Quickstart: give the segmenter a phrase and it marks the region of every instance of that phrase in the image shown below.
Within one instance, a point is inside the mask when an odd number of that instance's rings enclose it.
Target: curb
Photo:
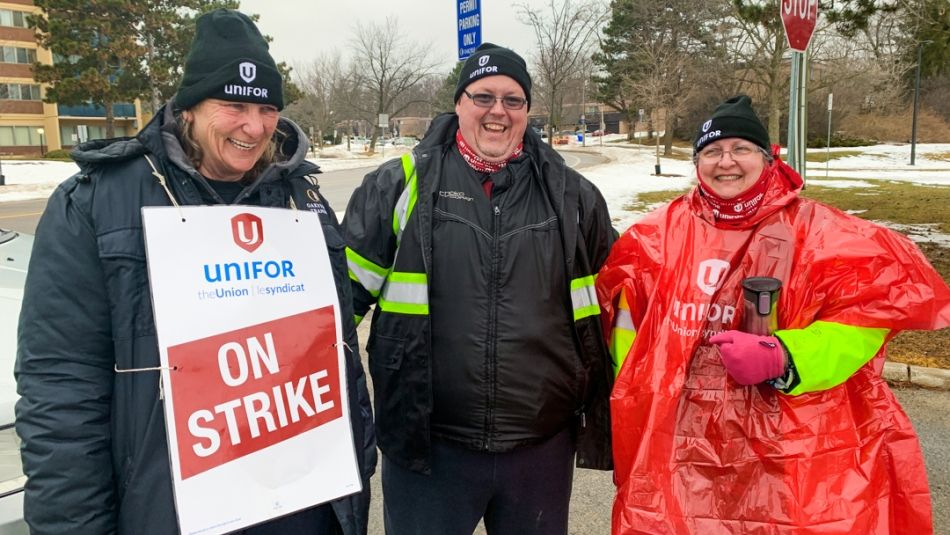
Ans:
[[[882,374],[883,378],[889,382],[911,383],[917,386],[941,390],[950,390],[950,370],[935,368],[931,368],[886,361]]]

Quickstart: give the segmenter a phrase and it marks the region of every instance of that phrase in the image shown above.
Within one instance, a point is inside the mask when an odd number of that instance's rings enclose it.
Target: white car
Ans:
[[[23,489],[26,479],[22,471],[19,447],[20,442],[14,431],[14,406],[18,397],[13,372],[16,355],[16,344],[17,326],[29,258],[33,243],[33,236],[12,231],[0,229],[0,319],[0,396],[0,535],[29,534],[28,528],[23,520]]]

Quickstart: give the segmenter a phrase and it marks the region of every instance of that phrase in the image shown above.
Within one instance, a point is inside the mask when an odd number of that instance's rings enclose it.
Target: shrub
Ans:
[[[43,159],[60,160],[71,160],[71,158],[68,150],[60,149],[48,151],[43,155]]]
[[[874,140],[865,139],[838,134],[833,134],[831,140],[831,147],[853,147],[870,146],[878,143]],[[807,145],[808,148],[823,148],[828,146],[826,136],[814,136],[809,138]]]

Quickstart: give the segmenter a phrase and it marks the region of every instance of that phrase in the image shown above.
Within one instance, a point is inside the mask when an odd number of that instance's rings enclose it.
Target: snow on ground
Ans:
[[[582,172],[599,187],[606,199],[615,227],[622,231],[644,214],[626,209],[639,193],[669,190],[685,190],[695,183],[695,173],[692,163],[687,159],[660,158],[661,176],[654,175],[656,160],[654,147],[621,146],[613,142],[623,136],[605,136],[602,146],[600,138],[589,137],[585,148],[574,140],[564,149],[600,153],[611,159],[608,163],[586,168]],[[950,184],[950,144],[918,144],[916,150],[916,166],[909,166],[910,145],[883,144],[869,147],[831,149],[831,153],[859,151],[860,155],[837,158],[829,162],[826,180],[824,163],[808,163],[807,184],[828,187],[868,188],[874,185],[866,180],[878,179],[902,181],[925,184]],[[0,186],[0,202],[47,197],[59,183],[77,171],[78,167],[74,163],[21,160],[4,160],[1,167],[8,186]],[[407,148],[387,145],[383,151],[369,156],[361,145],[353,144],[349,152],[344,145],[325,148],[311,159],[325,172],[378,165],[405,152]],[[924,224],[911,228],[885,223],[892,228],[908,232],[913,239],[933,241],[950,246],[950,236],[938,234]]]
[[[637,193],[671,190],[685,190],[695,183],[695,172],[691,161],[661,158],[661,176],[655,176],[656,157],[652,149],[640,148],[605,147],[594,146],[583,150],[598,152],[610,158],[611,162],[597,166],[585,168],[582,173],[599,187],[607,202],[614,227],[621,231],[640,218],[644,212],[627,210],[626,206],[633,202]]]
[[[6,186],[0,186],[0,202],[24,200],[48,197],[61,182],[78,172],[78,166],[72,162],[45,161],[39,160],[3,160],[0,164],[0,171],[4,175]],[[381,153],[378,147],[374,155],[363,153],[361,145],[353,144],[351,152],[346,151],[345,145],[330,147],[318,152],[315,156],[308,159],[320,166],[321,170],[326,172],[363,167],[377,166],[387,160],[409,151],[407,147],[393,147],[389,144]]]
[[[843,148],[831,149],[830,153],[843,152],[861,152],[860,155],[837,158],[828,162],[827,171],[825,163],[807,163],[807,178],[822,179],[827,174],[836,178],[856,178],[907,181],[924,184],[950,184],[950,144],[917,144],[915,156],[915,166],[910,165],[911,145],[882,144],[869,147]],[[809,149],[814,153],[823,153],[822,149]]]

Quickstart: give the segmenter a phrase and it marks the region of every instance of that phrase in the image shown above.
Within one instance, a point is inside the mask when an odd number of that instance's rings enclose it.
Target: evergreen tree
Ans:
[[[950,73],[950,11],[947,0],[836,0],[824,14],[842,35],[849,37],[862,33],[869,33],[876,17],[893,17],[899,20],[898,26],[900,30],[896,38],[901,51],[900,55],[906,65],[917,65],[918,46],[922,45],[921,78],[928,78]],[[912,83],[914,73],[909,73],[906,77],[908,84]]]
[[[37,82],[48,83],[45,100],[66,105],[92,104],[102,106],[106,113],[106,138],[114,135],[113,104],[133,101],[146,96],[153,112],[172,97],[179,83],[195,31],[195,19],[203,13],[219,8],[240,9],[239,0],[38,0],[34,3],[42,10],[40,15],[28,17],[29,24],[36,31],[38,43],[52,52],[54,57],[53,65],[34,64],[34,77]],[[291,68],[281,61],[277,67],[284,76],[284,95],[286,105],[301,97],[302,92],[290,79]]]
[[[69,105],[92,103],[106,109],[106,137],[114,137],[114,119],[113,104],[132,101],[142,94],[146,82],[142,59],[145,55],[144,48],[138,39],[136,28],[146,11],[146,3],[127,0],[36,0],[34,4],[42,10],[41,15],[28,17],[29,25],[35,30],[38,43],[52,52],[54,57],[53,65],[34,64],[34,77],[36,81],[50,84],[46,91],[45,101]]]
[[[459,60],[442,81],[441,85],[433,98],[431,108],[434,113],[451,112],[455,111],[455,104],[454,97],[460,73],[464,62]]]
[[[240,3],[236,0],[142,0],[148,7],[138,26],[139,40],[147,50],[145,70],[148,78],[149,99],[153,113],[173,96],[181,77],[186,57],[195,33],[195,19],[203,13],[219,8],[238,9]]]
[[[637,103],[625,81],[637,72],[635,45],[637,35],[648,30],[639,23],[633,10],[634,2],[630,0],[616,0],[611,3],[611,18],[602,33],[601,51],[593,55],[593,61],[601,69],[601,74],[595,77],[597,92],[597,99],[623,114],[629,124],[635,124],[637,117]]]
[[[284,104],[286,106],[291,104],[299,100],[304,97],[304,92],[293,80],[291,74],[293,70],[284,60],[277,63],[277,68],[282,77],[282,84]]]

